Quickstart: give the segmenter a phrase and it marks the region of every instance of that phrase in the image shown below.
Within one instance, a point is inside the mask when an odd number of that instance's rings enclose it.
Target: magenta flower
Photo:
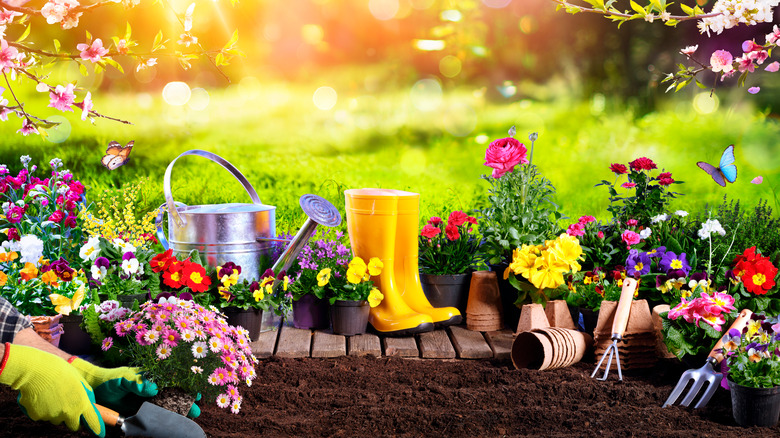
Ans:
[[[579,223],[584,224],[590,223],[591,222],[595,222],[595,217],[587,215],[585,216],[581,216],[579,219]]]
[[[80,57],[85,60],[89,60],[94,63],[99,62],[103,56],[104,56],[110,52],[103,47],[102,39],[98,38],[93,41],[91,46],[85,43],[81,43],[77,45],[77,49],[81,51]]]
[[[729,51],[723,50],[716,50],[712,55],[710,61],[710,65],[713,72],[718,72],[729,73],[733,71],[733,65],[732,67],[733,57]]]
[[[738,64],[738,70],[741,72],[749,71],[747,72],[755,72],[755,65],[752,58],[746,54],[740,57],[735,60]]]
[[[670,310],[667,316],[670,320],[675,320],[682,316],[688,323],[694,321],[691,314],[693,301],[686,301],[685,298],[681,298],[681,302],[676,306]]]
[[[743,42],[742,47],[743,52],[748,53],[754,51],[763,50],[763,46],[756,44],[754,40],[747,40]]]
[[[86,120],[90,112],[93,108],[93,103],[91,99],[91,92],[87,92],[87,93],[84,99],[81,103],[75,103],[74,105],[82,110],[81,117],[82,121]]]
[[[10,208],[6,218],[9,223],[19,223],[25,214],[25,210],[22,206],[15,205]]]
[[[567,229],[566,233],[571,236],[583,236],[585,233],[583,224],[579,222],[570,225]]]
[[[628,170],[626,166],[622,164],[618,163],[612,163],[610,166],[610,171],[611,171],[617,175],[624,174],[628,173]]]
[[[57,85],[53,91],[50,91],[50,102],[48,106],[63,111],[72,111],[71,106],[75,102],[74,85],[71,83],[66,85],[68,86]]]
[[[597,237],[600,239],[604,239],[604,237],[605,237],[603,232],[601,231],[600,230],[597,234]]]
[[[779,39],[780,41],[780,30],[776,24],[775,26],[774,24],[772,33],[766,35],[766,42],[767,44],[771,44],[776,43]]]
[[[630,182],[626,182],[621,185],[621,187],[628,189],[632,188],[636,186],[636,183]]]
[[[765,71],[770,72],[778,72],[776,71],[780,70],[780,63],[777,61],[775,61],[771,63],[765,68]]]
[[[519,164],[528,164],[529,162],[526,156],[527,148],[517,140],[510,137],[494,140],[489,146],[485,154],[485,165],[494,169],[491,176],[498,179],[506,173],[513,171],[515,166]]]
[[[20,128],[17,132],[25,136],[29,135],[30,134],[39,134],[37,129],[35,125],[28,118],[24,120],[22,128]]]
[[[630,226],[636,226],[638,225],[638,221],[635,219],[631,219],[627,220],[627,225]]]
[[[626,230],[621,234],[621,238],[628,246],[633,245],[639,243],[641,239],[638,233],[635,232],[630,230]]]
[[[101,347],[102,350],[104,351],[108,351],[113,345],[113,338],[111,337],[106,337],[103,341]]]
[[[749,93],[752,94],[756,94],[760,91],[760,87],[750,87],[748,90]]]

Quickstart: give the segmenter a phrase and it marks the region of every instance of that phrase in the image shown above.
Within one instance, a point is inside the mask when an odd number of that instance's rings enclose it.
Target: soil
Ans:
[[[645,374],[626,374],[622,383],[617,381],[614,371],[606,383],[590,378],[594,363],[580,363],[565,369],[541,371],[515,370],[509,361],[465,360],[450,361],[386,358],[343,358],[334,359],[270,359],[261,361],[258,367],[258,378],[251,388],[242,387],[243,405],[240,414],[234,415],[209,400],[200,403],[204,413],[195,420],[211,437],[287,436],[561,436],[678,437],[780,436],[780,427],[746,429],[737,426],[733,420],[729,392],[720,389],[706,407],[698,410],[679,407],[660,408],[686,367],[675,361],[665,361]],[[16,394],[5,386],[0,391],[0,422],[4,429],[1,436],[28,437],[50,436],[87,437],[86,433],[72,433],[63,427],[28,420],[16,405]],[[107,436],[120,437],[122,433],[113,430]]]

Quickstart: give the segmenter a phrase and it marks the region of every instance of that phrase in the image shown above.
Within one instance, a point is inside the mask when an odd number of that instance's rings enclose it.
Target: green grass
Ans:
[[[145,192],[144,208],[154,208],[163,201],[162,178],[167,164],[181,152],[191,149],[207,149],[229,160],[245,174],[265,203],[277,206],[277,231],[296,230],[304,221],[296,200],[305,193],[320,194],[343,209],[344,188],[377,187],[401,189],[421,193],[421,220],[457,209],[469,210],[484,205],[487,183],[479,177],[491,170],[483,165],[486,141],[505,136],[510,125],[517,125],[517,137],[523,141],[532,130],[540,133],[533,160],[556,187],[562,212],[573,219],[587,213],[607,220],[607,189],[593,186],[603,179],[612,179],[608,164],[647,156],[686,184],[673,187],[684,194],[672,207],[692,211],[719,204],[725,194],[752,207],[759,198],[768,199],[777,212],[776,190],[780,189],[780,123],[750,108],[733,108],[706,115],[695,112],[689,100],[674,101],[662,110],[637,119],[627,110],[594,111],[590,102],[522,100],[510,103],[493,103],[465,89],[448,92],[438,110],[426,112],[415,109],[406,90],[370,96],[356,90],[360,87],[345,87],[334,110],[322,111],[313,106],[311,96],[316,86],[247,82],[211,93],[209,106],[203,111],[165,105],[159,93],[145,96],[100,94],[95,98],[96,110],[135,122],[130,126],[99,119],[94,126],[68,114],[73,130],[67,141],[57,144],[15,134],[21,122],[15,118],[0,124],[0,162],[17,166],[19,154],[30,154],[40,166],[56,155],[91,189],[115,187],[148,175],[153,183]],[[190,204],[248,202],[248,196],[224,169],[199,157],[187,157],[177,161],[173,174],[174,199]],[[722,150],[735,143],[739,180],[723,189],[695,165],[701,160],[716,164]],[[136,141],[130,163],[110,173],[99,164],[109,140]],[[30,95],[26,107],[41,115],[54,115],[40,95]],[[475,129],[462,138],[452,134],[471,122]],[[762,185],[749,184],[757,174],[765,177]]]

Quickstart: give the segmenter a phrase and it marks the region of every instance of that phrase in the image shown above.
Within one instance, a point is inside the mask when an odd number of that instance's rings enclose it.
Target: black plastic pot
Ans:
[[[346,335],[348,336],[360,334],[364,334],[367,328],[370,310],[370,306],[366,300],[360,300],[356,301],[350,300],[337,300],[330,308],[331,321],[334,334]]]
[[[597,326],[599,315],[599,311],[580,307],[579,312],[578,318],[579,322],[575,321],[581,331],[583,331],[593,337],[596,326]],[[582,324],[580,327],[580,321]],[[581,315],[581,319],[579,318]]]
[[[519,321],[521,309],[514,304],[518,297],[518,290],[510,284],[509,280],[503,279],[503,273],[509,264],[503,263],[496,265],[489,265],[491,271],[496,272],[503,313],[504,322],[504,326],[509,329],[515,331]]]
[[[320,299],[310,293],[302,296],[298,301],[294,301],[292,305],[293,311],[293,323],[296,328],[305,329],[327,329],[329,326],[329,302],[325,299]]]
[[[92,342],[88,333],[81,328],[81,323],[83,320],[83,315],[63,315],[60,321],[64,330],[61,336],[59,346],[60,349],[72,355],[86,355],[91,353],[92,347]]]
[[[240,326],[249,331],[249,337],[251,342],[258,341],[262,320],[262,310],[253,308],[245,309],[234,307],[227,307],[222,310],[227,318],[228,325],[236,326]]]
[[[747,427],[757,426],[762,427],[772,427],[776,425],[780,419],[780,387],[766,388],[759,388],[745,387],[728,380],[731,393],[732,405],[734,419],[740,426]]]
[[[447,307],[455,307],[460,311],[461,315],[465,315],[471,278],[471,272],[466,274],[442,275],[420,274],[421,286],[426,297],[432,306],[436,308]]]

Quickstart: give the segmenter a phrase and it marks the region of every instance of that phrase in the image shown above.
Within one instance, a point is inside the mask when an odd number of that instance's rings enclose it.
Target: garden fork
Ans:
[[[684,372],[677,384],[663,406],[664,408],[675,403],[685,389],[689,382],[692,382],[690,389],[679,405],[687,407],[691,404],[707,382],[708,386],[694,408],[700,408],[706,405],[717,389],[720,384],[723,377],[722,373],[716,372],[715,367],[725,358],[721,351],[726,335],[724,335],[717,343],[709,354],[704,365],[698,369],[690,369]],[[751,317],[752,313],[749,309],[744,309],[740,313],[727,332],[734,328],[741,332]]]
[[[617,343],[622,341],[623,334],[627,325],[635,290],[637,286],[637,281],[632,278],[627,278],[623,280],[622,289],[612,326],[612,343],[604,352],[601,359],[596,366],[591,376],[595,377],[604,360],[608,358],[604,374],[599,380],[606,381],[614,357],[616,361],[619,381],[622,381],[622,372]]]

